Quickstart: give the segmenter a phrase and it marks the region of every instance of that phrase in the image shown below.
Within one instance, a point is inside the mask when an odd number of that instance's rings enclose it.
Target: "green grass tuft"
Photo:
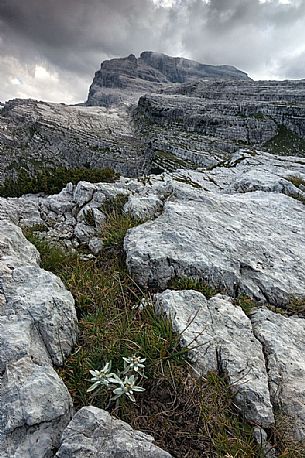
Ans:
[[[279,125],[277,133],[273,138],[264,144],[264,145],[271,153],[280,155],[305,156],[305,139],[299,136],[295,133],[283,125]]]
[[[181,277],[177,278],[174,278],[170,283],[168,287],[174,290],[195,290],[201,292],[208,300],[215,295],[220,292],[215,288],[203,280],[202,279],[198,279],[187,277]]]
[[[251,298],[246,295],[242,294],[241,294],[234,301],[236,305],[240,306],[246,315],[249,316],[254,308],[258,306],[258,304]]]
[[[129,213],[124,213],[123,209],[129,197],[123,194],[118,194],[116,197],[107,199],[102,203],[101,210],[106,214],[106,221],[103,227],[102,238],[105,251],[106,250],[113,251],[117,251],[117,256],[124,257],[123,246],[124,238],[128,230],[137,225],[143,222],[134,218]]]

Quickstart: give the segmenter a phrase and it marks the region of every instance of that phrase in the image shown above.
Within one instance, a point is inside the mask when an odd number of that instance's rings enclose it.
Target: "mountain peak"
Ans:
[[[138,59],[133,53],[123,58],[116,58],[102,62],[100,70],[96,72],[93,82],[90,88],[87,105],[100,105],[107,106],[123,102],[134,102],[142,95],[146,93],[158,92],[167,85],[186,83],[201,80],[199,79],[238,80],[250,80],[247,74],[232,66],[222,65],[213,65],[203,64],[192,60],[179,57],[174,57],[161,53],[149,51],[143,51]]]

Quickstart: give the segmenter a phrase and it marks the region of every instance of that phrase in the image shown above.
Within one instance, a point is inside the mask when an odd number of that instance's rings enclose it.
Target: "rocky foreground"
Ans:
[[[303,359],[305,348],[305,320],[299,307],[291,305],[305,303],[305,160],[299,157],[274,156],[267,153],[241,150],[226,165],[203,171],[179,170],[173,173],[139,179],[122,178],[113,184],[79,182],[76,186],[69,184],[57,195],[0,199],[1,288],[0,349],[1,389],[0,396],[0,456],[7,457],[81,457],[95,456],[166,457],[171,455],[154,446],[151,438],[110,417],[108,413],[92,407],[81,409],[74,417],[70,395],[52,366],[59,366],[71,351],[77,339],[77,323],[73,298],[56,276],[39,268],[39,254],[23,235],[19,227],[38,225],[46,226],[45,238],[70,249],[86,245],[94,256],[102,250],[101,232],[105,218],[101,206],[105,199],[121,194],[129,198],[123,209],[146,222],[130,230],[125,239],[128,269],[140,286],[160,289],[154,298],[156,311],[170,316],[175,330],[181,334],[181,343],[191,348],[190,357],[195,370],[202,375],[214,370],[226,374],[242,416],[259,431],[260,437],[266,440],[264,430],[273,426],[278,411],[290,418],[296,441],[305,440],[305,367]],[[208,300],[198,291],[175,291],[168,289],[171,279],[182,277],[201,278],[221,292]],[[233,300],[242,293],[256,300],[256,306],[248,316]],[[277,314],[278,307],[290,313]]]

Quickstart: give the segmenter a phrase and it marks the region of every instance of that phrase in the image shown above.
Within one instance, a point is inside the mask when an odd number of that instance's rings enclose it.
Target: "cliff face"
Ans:
[[[107,111],[101,107],[66,106],[67,105],[41,102],[30,100],[21,100],[17,99],[6,103],[4,108],[0,112],[0,183],[7,176],[13,174],[22,167],[27,169],[31,172],[44,167],[79,167],[100,168],[111,167],[121,174],[133,176],[143,172],[145,168],[145,157],[142,144],[134,135],[131,121],[127,113],[114,110]]]
[[[100,70],[96,72],[93,82],[90,88],[87,101],[87,105],[99,105],[108,106],[123,102],[135,102],[141,94],[153,92],[158,92],[173,83],[185,83],[202,79],[235,79],[240,80],[249,78],[247,74],[231,66],[219,66],[205,65],[188,59],[171,57],[164,54],[151,52],[143,52],[138,59],[132,54],[125,58],[115,59],[104,61],[101,65]]]
[[[133,55],[123,58],[103,62],[100,70],[96,73],[88,95],[87,105],[118,106],[125,104],[138,107],[132,113],[137,128],[136,132],[138,137],[147,147],[155,158],[152,170],[173,170],[178,167],[214,166],[221,161],[229,159],[232,154],[240,148],[258,147],[277,154],[304,155],[305,147],[305,112],[304,108],[305,96],[305,81],[253,81],[244,73],[231,66],[212,66],[181,58],[176,58],[153,52],[143,52],[138,59]]]
[[[70,106],[32,101],[16,100],[7,102],[0,112],[0,183],[7,175],[14,175],[15,170],[25,167],[31,172],[44,166],[89,167],[98,168],[109,167],[126,176],[137,176],[144,172],[172,171],[181,168],[213,167],[227,160],[240,148],[258,148],[277,154],[305,156],[305,81],[253,81],[244,73],[232,67],[204,65],[190,60],[145,51],[138,59],[133,55],[103,62],[92,83],[86,106]]]
[[[213,166],[221,156],[224,160],[240,148],[255,148],[264,149],[272,153],[305,156],[305,81],[202,81],[189,83],[166,89],[163,94],[148,94],[141,97],[135,114],[139,128],[149,139],[154,148],[157,165],[168,167],[167,160],[169,155],[180,160],[189,161],[198,166]]]

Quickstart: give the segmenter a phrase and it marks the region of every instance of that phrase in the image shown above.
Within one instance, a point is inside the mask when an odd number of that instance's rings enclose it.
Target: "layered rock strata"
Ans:
[[[304,107],[305,81],[257,81],[200,81],[165,90],[162,94],[147,94],[139,99],[135,115],[141,133],[150,142],[155,155],[155,165],[164,170],[174,170],[184,163],[184,168],[189,168],[188,164],[195,168],[199,166],[210,167],[228,158],[242,146],[264,149],[275,154],[305,156],[305,114]]]
[[[214,66],[202,64],[191,60],[178,57],[172,57],[164,54],[152,52],[142,52],[138,59],[132,54],[125,58],[112,59],[102,62],[100,69],[96,73],[88,94],[87,105],[109,106],[124,103],[132,103],[136,102],[140,95],[153,92],[158,92],[173,84],[175,85],[201,79],[233,79],[237,80],[250,79],[247,74],[231,66],[225,65]]]
[[[132,120],[125,110],[107,110],[101,107],[67,106],[63,104],[48,103],[29,100],[21,100],[17,99],[6,103],[0,114],[0,183],[8,176],[15,176],[23,169],[33,172],[46,168],[63,167],[112,168],[121,174],[129,176],[137,176],[147,172],[147,154],[139,138],[135,137]]]

